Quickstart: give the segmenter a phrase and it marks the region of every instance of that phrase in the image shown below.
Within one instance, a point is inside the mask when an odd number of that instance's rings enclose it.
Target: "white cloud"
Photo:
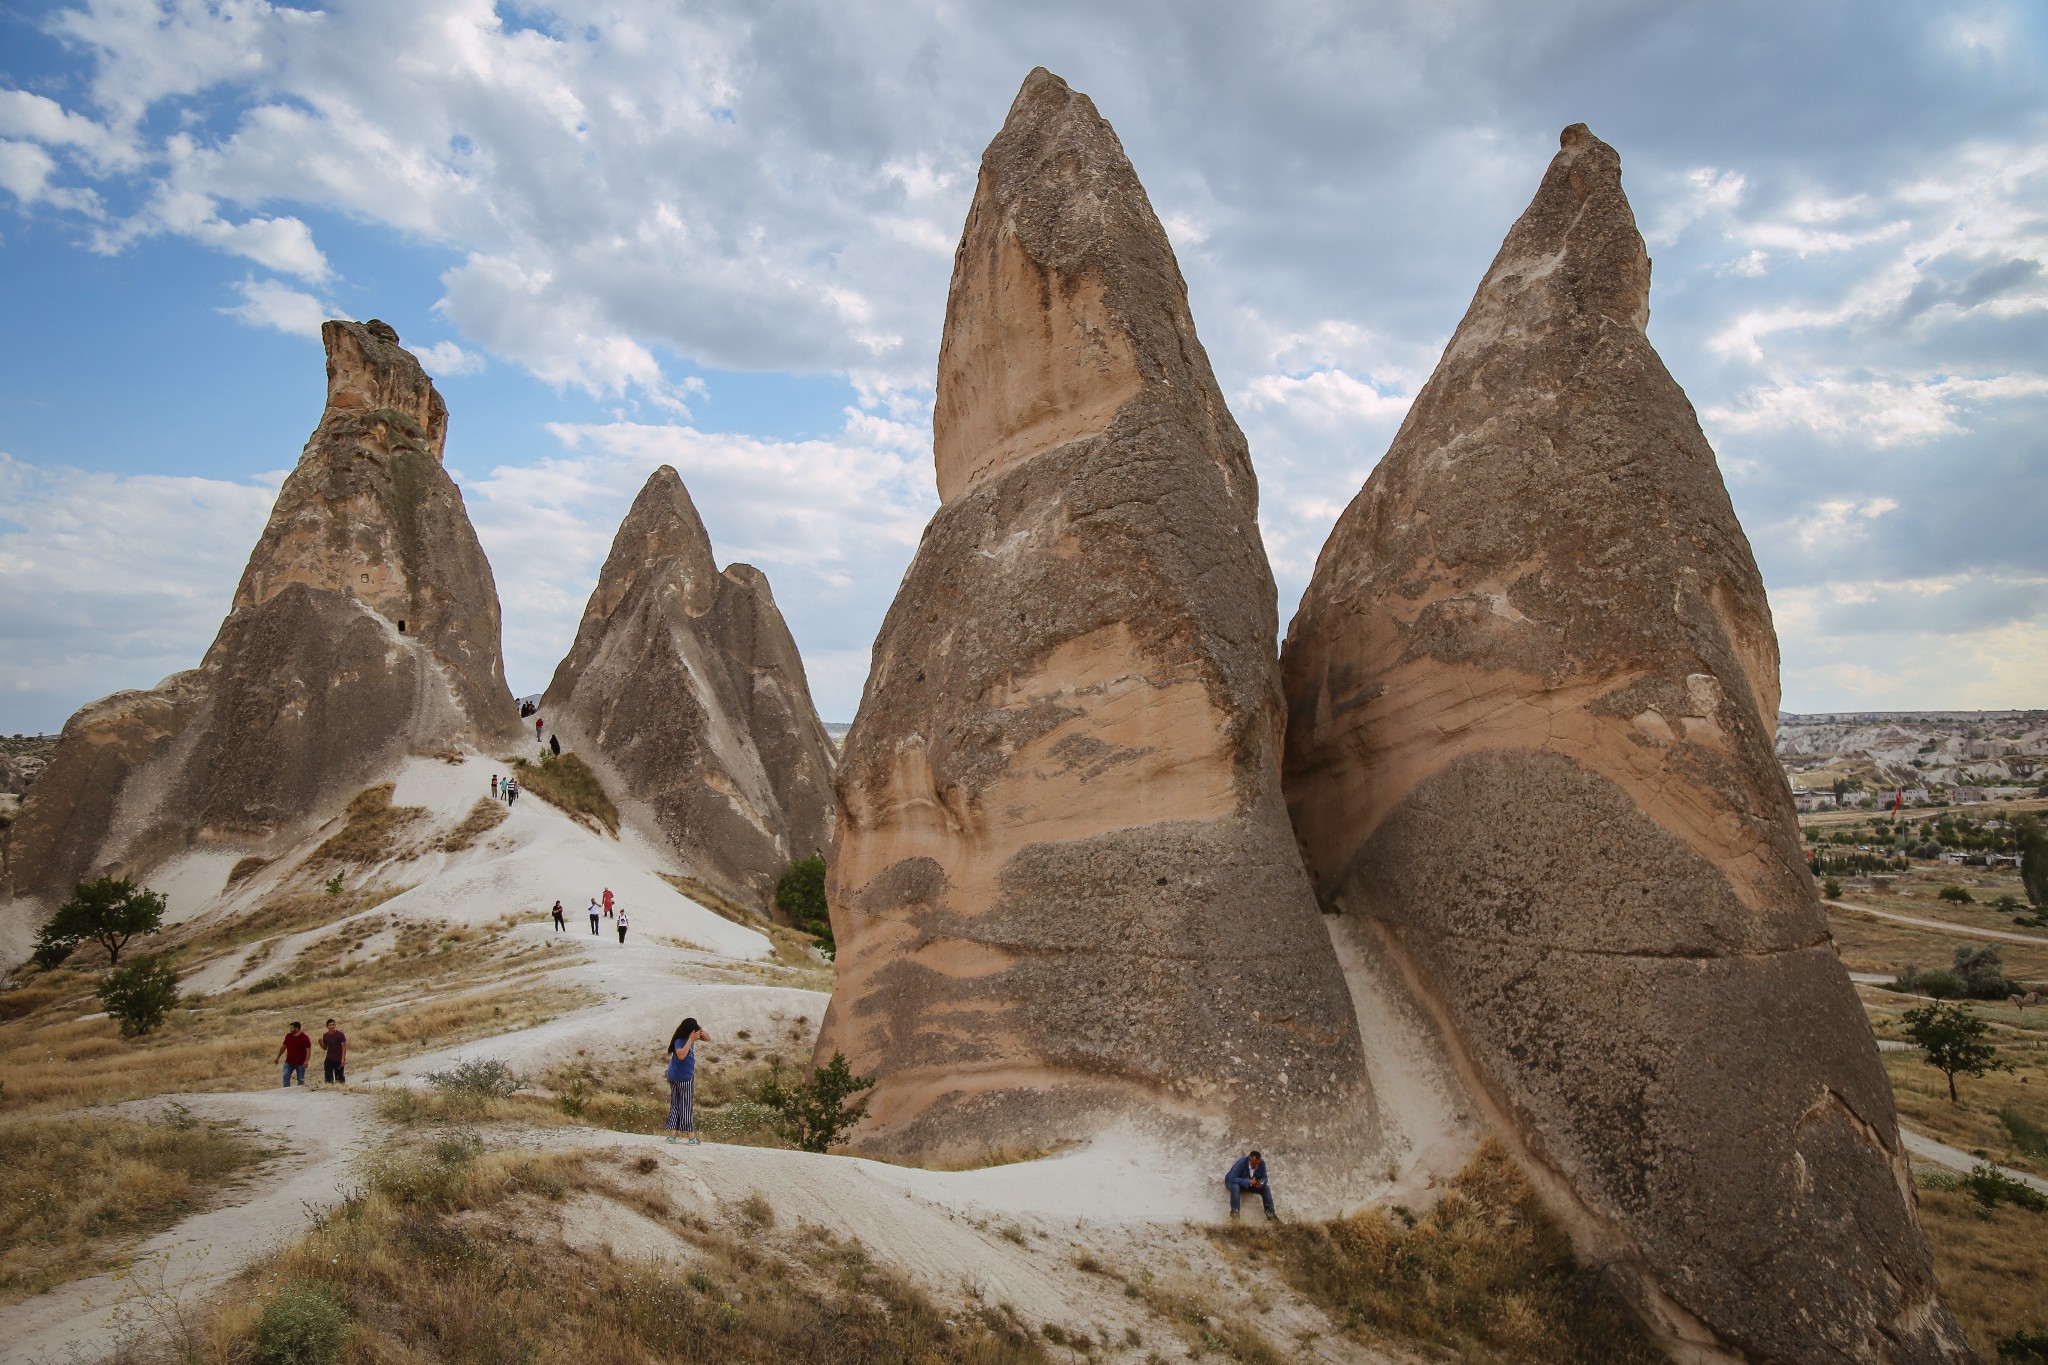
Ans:
[[[245,279],[236,286],[243,298],[243,303],[218,310],[250,326],[267,328],[294,335],[318,338],[322,324],[329,319],[346,316],[315,296],[293,289],[279,281]]]
[[[479,374],[486,368],[487,362],[481,354],[466,350],[453,341],[444,341],[430,345],[411,348],[431,377],[447,377]]]
[[[2048,375],[2013,374],[1984,378],[1961,378],[1942,376],[1857,377],[1829,376],[1775,379],[1701,412],[1703,422],[1715,433],[1756,433],[1801,430],[1836,438],[1853,438],[1878,447],[1919,442],[1963,431],[1969,408],[1982,403],[2048,395]]]

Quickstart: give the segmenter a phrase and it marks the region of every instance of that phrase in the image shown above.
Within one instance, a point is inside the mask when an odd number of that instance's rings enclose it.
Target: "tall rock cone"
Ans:
[[[1938,1298],[1885,1073],[1802,860],[1791,799],[1773,754],[1778,654],[1763,584],[1694,411],[1646,338],[1650,268],[1612,149],[1575,124],[1393,443],[1331,535],[1285,644],[1287,799],[1323,904],[1366,926],[1434,1012],[1493,1117],[1588,1251],[1627,1272],[1644,1315],[1686,1358],[1784,1362],[1925,1362],[1968,1359],[1960,1331]]]
[[[387,324],[332,321],[323,326],[328,378],[326,408],[279,498],[237,588],[230,612],[200,666],[147,691],[119,693],[85,707],[68,721],[50,765],[31,792],[10,835],[6,874],[8,895],[48,906],[82,879],[109,868],[139,874],[189,849],[272,849],[318,820],[408,754],[503,743],[516,733],[517,714],[503,678],[495,584],[457,488],[440,462],[448,412],[416,360]]]
[[[786,863],[827,849],[832,815],[831,746],[811,701],[802,660],[761,572],[743,563],[718,571],[707,534],[676,470],[663,465],[650,477],[621,525],[573,644],[542,699],[542,715],[566,743],[596,769],[627,810],[679,853],[695,874],[722,895],[765,911]]]
[[[1199,344],[1170,246],[1115,135],[1087,98],[1042,69],[1030,74],[985,157],[953,274],[937,381],[934,440],[941,504],[884,623],[838,773],[841,824],[828,882],[839,977],[817,1052],[879,1077],[857,1146],[913,1160],[958,1160],[1089,1136],[1122,1117],[1203,1138],[1210,1163],[1248,1139],[1285,1150],[1314,1117],[1348,1103],[1352,1130],[1371,1137],[1354,1014],[1289,830],[1277,780],[1280,730],[1275,591],[1256,525],[1256,488],[1246,449]]]

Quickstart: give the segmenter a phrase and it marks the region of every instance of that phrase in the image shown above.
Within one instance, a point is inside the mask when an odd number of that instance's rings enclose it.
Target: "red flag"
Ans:
[[[1902,808],[1903,804],[1903,788],[1900,788],[1897,793],[1893,807],[1891,809],[1894,814],[1898,813]]]

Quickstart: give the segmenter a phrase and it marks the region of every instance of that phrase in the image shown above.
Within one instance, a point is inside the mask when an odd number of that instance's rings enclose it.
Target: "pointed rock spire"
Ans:
[[[323,326],[329,382],[327,405],[246,566],[230,613],[200,666],[146,692],[120,693],[84,708],[68,722],[55,756],[9,834],[8,895],[49,903],[77,881],[111,866],[139,873],[197,846],[264,849],[317,821],[407,754],[500,743],[516,733],[516,712],[503,679],[496,586],[456,487],[440,463],[447,409],[420,367],[387,324],[332,321]]]
[[[1031,74],[986,154],[956,265],[941,352],[933,441],[943,500],[883,626],[838,776],[842,823],[829,881],[839,978],[818,1051],[879,1077],[859,1140],[865,1149],[921,1160],[964,1160],[1087,1136],[1124,1119],[1191,1141],[1198,1111],[1210,1116],[1213,1144],[1252,1138],[1285,1152],[1339,1113],[1359,1146],[1378,1141],[1360,1075],[1360,1042],[1344,982],[1312,901],[1279,797],[1275,590],[1260,541],[1248,451],[1210,372],[1170,247],[1114,134],[1088,100],[1042,69]]]
[[[675,849],[694,874],[723,896],[764,912],[787,862],[826,850],[831,835],[831,747],[811,700],[800,655],[761,573],[742,563],[718,572],[708,535],[676,470],[664,465],[649,478],[618,531],[572,646],[542,700],[542,714],[563,740],[604,777],[628,815]]]
[[[1285,643],[1287,799],[1324,907],[1368,926],[1422,993],[1506,1136],[1590,1255],[1632,1276],[1634,1298],[1653,1328],[1704,1360],[1927,1362],[1968,1359],[1960,1332],[1938,1299],[1888,1085],[1858,999],[1831,946],[1772,744],[1778,693],[1776,643],[1762,581],[1692,407],[1647,340],[1649,266],[1611,147],[1573,125],[1392,445],[1334,529]]]

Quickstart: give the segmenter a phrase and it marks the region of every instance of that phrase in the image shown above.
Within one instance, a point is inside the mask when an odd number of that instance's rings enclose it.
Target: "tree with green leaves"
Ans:
[[[834,947],[825,891],[826,862],[823,856],[815,855],[792,861],[778,883],[775,900],[795,928],[817,936],[829,954]]]
[[[160,955],[142,955],[126,966],[114,968],[102,980],[98,989],[99,1000],[109,1016],[118,1022],[124,1038],[149,1034],[159,1026],[179,1000],[178,978],[168,961]]]
[[[776,1115],[774,1129],[801,1150],[823,1153],[865,1115],[868,1100],[852,1098],[875,1085],[874,1077],[854,1076],[842,1053],[835,1052],[830,1064],[814,1070],[805,1081],[784,1084],[780,1059],[772,1059],[770,1075],[759,1087],[755,1099]]]
[[[97,942],[107,950],[110,965],[118,965],[120,953],[133,938],[159,932],[166,907],[166,897],[125,878],[104,877],[76,886],[73,897],[60,906],[51,919],[38,930],[35,954],[39,965],[53,965],[79,944],[89,941]]]
[[[2021,880],[2029,901],[2036,907],[2048,910],[2048,834],[2037,819],[2030,815],[2022,815],[2014,821],[2010,833],[2021,854]]]
[[[1946,1076],[1952,1105],[1960,1102],[1955,1079],[1960,1075],[1980,1077],[1997,1070],[2013,1070],[2012,1065],[1999,1059],[1996,1048],[1986,1040],[1989,1030],[1987,1024],[1964,1007],[1939,1003],[1905,1011],[1901,1018],[1910,1039],[1923,1050],[1925,1061]]]

